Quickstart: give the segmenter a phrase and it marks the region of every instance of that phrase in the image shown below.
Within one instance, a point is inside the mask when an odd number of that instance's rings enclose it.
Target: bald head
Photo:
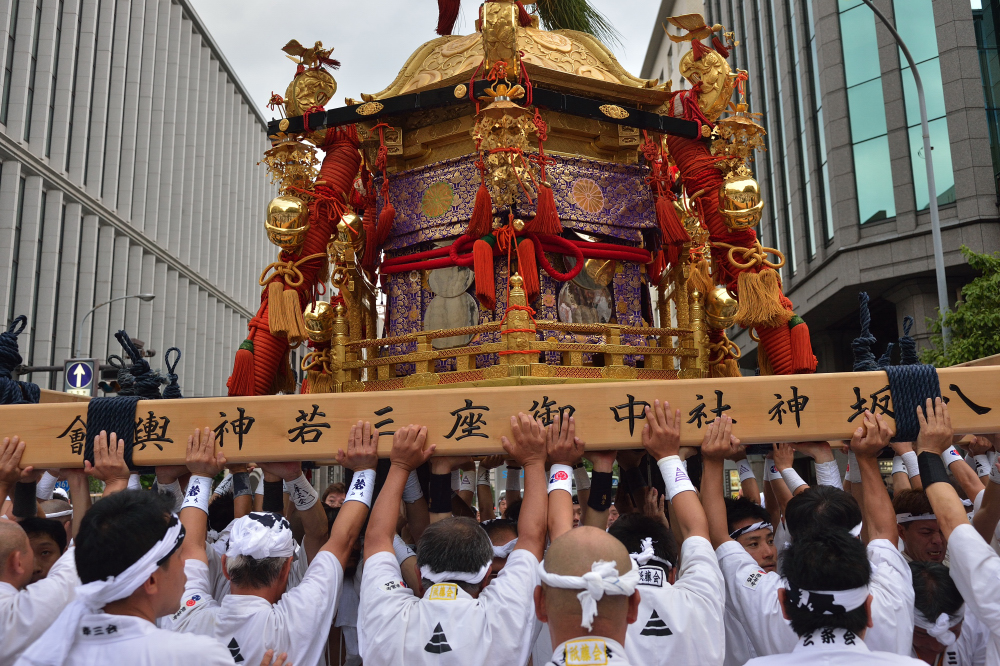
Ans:
[[[33,558],[29,540],[26,533],[17,522],[6,520],[0,520],[0,581],[8,583],[18,589],[23,588],[30,579],[33,568]]]
[[[580,602],[577,597],[580,591],[550,587],[543,584],[537,602],[543,601],[544,610],[539,608],[539,617],[544,613],[547,617],[554,646],[572,638],[589,634],[603,636],[623,643],[627,624],[635,621],[639,596],[637,591],[630,597],[606,594],[597,602],[597,615],[594,619],[592,631],[588,632],[581,626],[582,611]],[[582,526],[565,533],[552,542],[545,555],[545,570],[550,573],[568,576],[581,576],[591,571],[594,563],[600,561],[614,562],[619,574],[625,574],[634,567],[628,552],[621,542],[598,528]]]

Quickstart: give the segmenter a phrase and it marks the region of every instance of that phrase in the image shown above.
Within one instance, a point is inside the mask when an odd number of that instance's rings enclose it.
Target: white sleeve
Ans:
[[[323,655],[343,581],[343,570],[339,561],[331,552],[322,550],[315,555],[300,583],[284,593],[275,605],[276,612],[283,617],[288,632],[290,648],[287,659],[293,664],[316,664]]]
[[[687,605],[709,606],[713,616],[717,616],[720,622],[719,631],[723,631],[721,624],[724,609],[725,591],[725,582],[715,553],[709,541],[701,536],[691,536],[683,541],[680,553],[680,564],[674,589],[684,592]]]
[[[29,585],[24,589],[0,600],[0,664],[9,664],[46,631],[61,613],[64,607],[75,598],[75,589],[80,584],[75,565],[74,547],[70,547],[52,566],[47,577]]]
[[[161,618],[160,624],[161,628],[179,632],[202,633],[203,625],[202,619],[206,609],[218,607],[218,603],[213,597],[208,564],[197,559],[184,560],[184,572],[186,576],[185,588],[178,610],[171,615]]]
[[[401,571],[394,553],[390,551],[381,551],[364,560],[358,614],[358,635],[360,656],[367,663],[403,663],[400,636],[407,625],[410,610],[419,600],[403,581]]]
[[[479,600],[485,609],[493,641],[489,654],[494,655],[495,663],[526,664],[533,645],[524,639],[531,631],[534,614],[534,589],[540,582],[538,571],[539,561],[528,549],[519,548],[514,550],[508,558],[504,567],[494,580],[480,593]]]
[[[948,540],[947,554],[950,561],[950,574],[967,605],[981,623],[987,627],[993,636],[1000,635],[1000,596],[995,592],[1000,579],[1000,557],[996,553],[968,523],[955,528]]]
[[[901,553],[890,540],[878,539],[870,542],[867,547],[868,558],[872,568],[870,590],[873,598],[871,611],[873,626],[865,635],[865,641],[871,650],[907,654],[912,647],[914,595],[911,570]]]
[[[784,584],[777,573],[767,573],[760,569],[756,562],[737,541],[726,541],[715,551],[725,582],[727,594],[731,609],[745,629],[754,647],[756,654],[760,656],[791,652],[798,639],[783,616],[776,591]]]

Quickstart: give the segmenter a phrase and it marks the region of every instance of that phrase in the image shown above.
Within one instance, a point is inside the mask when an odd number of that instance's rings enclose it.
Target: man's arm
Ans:
[[[110,443],[106,431],[102,431],[95,439],[94,446],[94,462],[93,466],[89,461],[84,461],[84,469],[87,474],[104,482],[105,486],[102,497],[106,497],[127,488],[130,472],[124,460],[124,442],[118,439],[116,433],[110,433]]]
[[[261,467],[265,474],[281,480],[289,489],[289,501],[301,518],[304,532],[302,544],[310,563],[329,538],[329,528],[326,514],[322,504],[318,500],[318,493],[306,478],[302,470],[301,461],[288,461],[290,462],[261,463]],[[252,501],[248,494],[244,508],[249,508]]]
[[[477,496],[480,515],[480,521],[483,522],[494,519],[496,516],[494,507],[495,505],[490,477],[491,470],[500,466],[503,462],[503,457],[499,455],[485,457],[479,464],[477,478]]]
[[[4,438],[0,447],[0,498],[5,498],[11,495],[20,477],[19,463],[25,449],[25,442],[21,441],[18,436]]]
[[[593,469],[587,509],[583,514],[581,524],[595,527],[605,530],[607,526],[608,517],[613,500],[612,492],[614,462],[617,455],[617,451],[590,451],[584,453],[584,457],[591,461]]]
[[[993,467],[987,481],[982,502],[980,507],[973,517],[972,523],[976,530],[988,544],[990,542],[1000,519],[1000,463],[996,463]]]
[[[701,483],[701,500],[706,517],[710,539],[715,549],[724,543],[732,540],[729,536],[727,516],[724,498],[723,473],[725,459],[739,448],[739,440],[732,436],[732,421],[726,414],[710,422],[706,430],[701,448],[704,466]]]
[[[886,539],[895,545],[898,541],[898,532],[894,509],[881,475],[877,457],[880,451],[888,445],[892,434],[881,414],[873,415],[866,410],[862,427],[856,429],[850,445],[861,475],[861,486],[863,497],[861,504],[863,522],[868,540]]]
[[[755,476],[751,465],[747,458],[745,446],[740,445],[727,458],[735,463],[740,479],[740,483],[742,496],[755,504],[760,504],[760,487]]]
[[[434,523],[452,516],[451,501],[452,496],[451,475],[452,471],[471,461],[470,456],[439,456],[431,459],[430,464],[431,476],[428,487],[430,497],[429,501],[430,523]]]
[[[390,469],[372,511],[365,536],[364,553],[366,559],[379,552],[389,552],[394,554],[393,540],[400,503],[409,473],[425,462],[434,452],[436,445],[431,445],[424,449],[427,431],[426,427],[408,425],[396,431],[393,436],[393,442],[390,454]]]
[[[546,444],[545,433],[540,423],[533,420],[522,412],[511,417],[512,441],[502,436],[501,443],[505,451],[523,467],[525,477],[523,501],[518,523],[518,542],[515,548],[529,550],[540,562],[544,552],[546,533],[547,497],[545,465],[546,455]],[[570,417],[571,426],[574,420]]]
[[[548,490],[548,525],[549,539],[553,540],[572,529],[573,521],[572,485],[573,467],[581,458],[585,447],[584,442],[575,436],[575,419],[571,417],[564,419],[558,413],[554,418],[553,423],[544,430],[548,459],[550,464]]]
[[[70,491],[70,497],[72,504],[72,518],[71,537],[75,539],[84,516],[91,506],[91,499],[89,491],[89,479],[83,469],[75,468],[62,470],[67,479]]]
[[[781,506],[782,516],[788,500],[809,488],[808,486],[793,467],[795,450],[791,443],[774,443],[773,459],[775,467],[781,476],[789,495],[787,499],[781,497],[780,489],[776,488]]]
[[[947,540],[953,531],[958,525],[969,524],[965,508],[954,489],[948,481],[947,473],[939,455],[949,448],[953,433],[947,404],[937,397],[933,402],[928,398],[925,405],[926,418],[921,407],[916,408],[920,429],[916,445],[918,458],[924,490],[937,518],[939,527]],[[940,464],[934,462],[928,458],[930,454],[936,455]]]
[[[191,474],[180,515],[180,519],[185,531],[185,536],[180,549],[182,560],[194,559],[207,564],[206,542],[208,515],[208,508],[212,487],[212,480],[225,466],[226,459],[222,452],[215,453],[215,433],[209,428],[197,430],[189,437],[186,452],[186,464]]]
[[[355,472],[352,482],[344,502],[331,529],[329,538],[321,550],[331,552],[340,562],[342,567],[346,568],[348,560],[363,526],[368,516],[375,484],[375,470],[378,460],[377,453],[378,431],[372,428],[370,422],[360,422],[352,426],[346,454],[343,449],[337,451],[337,460],[342,466]],[[317,502],[308,512],[316,511],[322,516],[325,533],[326,515],[321,505]],[[400,493],[396,506],[399,506]]]
[[[974,501],[978,494],[984,490],[984,485],[974,470],[957,451],[954,447],[950,447],[943,456],[947,468],[959,483],[969,500]]]

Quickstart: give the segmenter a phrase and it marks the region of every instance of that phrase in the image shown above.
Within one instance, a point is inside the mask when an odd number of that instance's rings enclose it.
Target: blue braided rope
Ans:
[[[883,355],[878,359],[877,364],[879,369],[884,369],[892,365],[891,359],[891,355],[893,350],[895,346],[895,343],[889,343]]]
[[[941,397],[940,385],[937,372],[933,365],[909,365],[889,366],[884,369],[888,377],[892,403],[892,409],[896,427],[895,441],[915,441],[919,432],[919,423],[916,413],[918,407],[923,407],[927,398]]]
[[[8,327],[7,331],[0,333],[0,404],[37,404],[40,399],[40,389],[36,384],[28,382],[18,381],[13,378],[13,371],[22,361],[17,342],[17,338],[27,325],[27,317],[21,314],[13,320]]]
[[[854,358],[853,372],[867,371],[875,371],[879,369],[872,348],[877,341],[870,331],[871,317],[869,309],[869,295],[865,292],[859,292],[859,304],[861,331],[858,337],[851,342]]]
[[[135,468],[132,462],[132,452],[136,423],[136,406],[140,399],[136,396],[119,396],[115,397],[94,398],[88,403],[87,424],[87,437],[84,450],[84,459],[94,463],[94,441],[103,429],[110,439],[111,433],[115,433],[124,444],[125,450],[124,454],[125,460],[131,470]]]
[[[175,371],[178,364],[181,358],[181,351],[176,347],[171,347],[166,352],[164,357],[167,370],[167,376],[169,383],[163,390],[162,398],[167,399],[179,399],[183,398],[178,381],[178,376]],[[176,352],[176,359],[171,363],[171,352]]]
[[[914,365],[920,363],[917,353],[917,348],[915,340],[910,335],[910,331],[914,323],[913,317],[905,316],[903,324],[904,335],[899,339],[900,351],[900,365]]]

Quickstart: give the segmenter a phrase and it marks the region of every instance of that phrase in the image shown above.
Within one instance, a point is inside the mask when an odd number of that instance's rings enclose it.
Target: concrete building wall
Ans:
[[[901,334],[905,315],[917,320],[913,335],[923,347],[928,341],[926,318],[935,316],[937,303],[923,150],[912,78],[890,33],[859,0],[706,0],[699,9],[664,0],[660,17],[700,10],[709,24],[722,23],[741,42],[729,59],[732,66],[750,71],[747,100],[767,131],[767,152],[759,153],[753,167],[767,204],[757,232],[763,244],[783,251],[787,264],[781,271],[784,289],[810,327],[821,371],[850,370],[850,341],[857,333],[857,294],[864,289],[870,294],[881,347]],[[1000,219],[973,18],[970,0],[876,0],[876,5],[894,22],[913,52],[927,92],[945,259],[952,306],[970,274],[959,249],[963,244],[980,253],[1000,249]],[[662,28],[655,25],[643,76],[654,76],[663,61]],[[755,366],[755,345],[745,332],[729,332],[744,351],[743,364]],[[895,10],[905,5],[909,10],[898,17]]]
[[[75,355],[102,358],[122,352],[113,335],[121,327],[158,353],[150,364],[160,368],[165,349],[175,345],[184,352],[178,374],[186,397],[223,395],[233,356],[258,305],[257,273],[274,255],[262,228],[262,215],[271,191],[263,168],[254,165],[268,145],[264,119],[187,0],[8,0],[0,5],[0,80],[0,324],[25,313],[30,325],[18,342],[26,366],[60,365],[71,356],[78,333],[82,343]],[[79,332],[79,320],[93,307],[109,299],[139,293],[157,294],[151,303],[128,298],[98,309]],[[62,373],[33,373],[29,379],[46,388],[62,389]]]

